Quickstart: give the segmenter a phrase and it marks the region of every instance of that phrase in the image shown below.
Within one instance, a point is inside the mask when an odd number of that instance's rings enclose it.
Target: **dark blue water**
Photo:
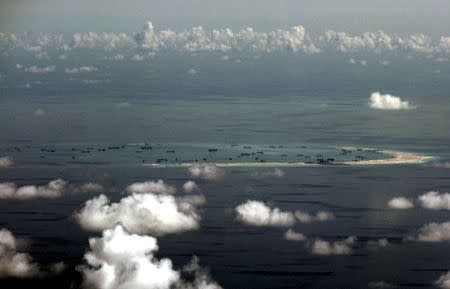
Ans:
[[[387,208],[387,201],[396,196],[414,197],[431,190],[444,192],[450,189],[449,169],[435,165],[450,160],[448,148],[450,139],[448,93],[448,67],[444,64],[421,59],[392,58],[391,66],[348,67],[347,56],[242,58],[242,63],[224,63],[217,54],[200,57],[176,56],[159,56],[146,63],[106,64],[93,55],[85,57],[100,68],[88,78],[102,81],[89,86],[59,73],[49,75],[25,75],[13,70],[19,55],[1,64],[3,75],[0,111],[0,138],[3,155],[11,155],[17,163],[12,167],[0,169],[0,182],[14,182],[18,185],[43,185],[58,177],[74,184],[97,182],[105,186],[112,202],[120,200],[124,188],[132,182],[161,179],[180,188],[186,180],[196,180],[208,202],[201,208],[202,218],[200,230],[158,238],[160,249],[158,257],[170,257],[179,269],[196,254],[204,266],[209,267],[213,278],[225,288],[260,289],[292,288],[351,289],[367,288],[370,281],[384,280],[400,288],[432,288],[434,280],[450,269],[448,244],[405,242],[403,238],[426,223],[448,221],[448,212],[421,209],[395,210]],[[18,236],[32,240],[27,250],[39,263],[66,262],[69,268],[60,276],[41,279],[0,279],[0,288],[77,288],[81,278],[75,267],[83,262],[83,256],[88,248],[88,238],[98,234],[82,230],[71,215],[96,194],[71,194],[60,198],[22,201],[0,199],[0,224]],[[284,178],[255,178],[255,171],[262,172],[264,168],[226,168],[226,177],[219,181],[208,181],[191,177],[186,168],[148,168],[141,163],[154,162],[162,156],[174,158],[168,150],[178,151],[180,159],[194,158],[193,151],[175,144],[201,144],[201,150],[194,153],[198,157],[218,161],[241,154],[233,148],[217,157],[206,148],[236,144],[242,149],[248,144],[269,150],[269,145],[305,144],[314,156],[321,153],[335,157],[342,157],[336,147],[349,145],[410,151],[435,156],[433,163],[405,165],[363,166],[331,166],[283,168]],[[297,224],[294,229],[310,237],[336,241],[353,235],[358,238],[350,255],[334,256],[314,256],[303,243],[286,241],[283,237],[285,229],[246,226],[236,221],[234,208],[249,199],[265,201],[284,210],[331,211],[337,216],[335,220],[323,223]],[[378,90],[398,95],[418,106],[410,111],[375,111],[367,105],[370,94]],[[367,241],[388,238],[389,246],[375,250],[367,249]],[[130,143],[159,144],[159,152],[145,152]],[[32,90],[21,87],[27,81],[41,81]],[[185,73],[194,66],[200,73],[193,79]],[[273,160],[283,160],[281,149]],[[44,110],[44,115],[34,115],[37,108]],[[122,146],[126,148],[108,150],[108,146]],[[290,160],[297,157],[298,151],[289,155]],[[106,148],[106,152],[98,152],[97,148]]]

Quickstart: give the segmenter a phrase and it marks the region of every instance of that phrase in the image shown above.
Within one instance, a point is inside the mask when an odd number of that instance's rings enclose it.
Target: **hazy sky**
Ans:
[[[198,25],[217,28],[229,27],[233,29],[249,26],[263,30],[285,28],[294,25],[304,25],[309,31],[322,32],[328,29],[352,32],[372,31],[382,29],[389,32],[406,33],[422,32],[431,35],[450,35],[450,0],[379,0],[375,1],[357,0],[316,0],[312,1],[296,0],[166,0],[76,0],[0,0],[0,31],[41,31],[50,32],[103,31],[125,32],[138,31],[145,21],[152,21],[157,28],[181,29]]]

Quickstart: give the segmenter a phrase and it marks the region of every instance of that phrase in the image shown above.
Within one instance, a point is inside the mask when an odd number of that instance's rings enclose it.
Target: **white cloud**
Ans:
[[[79,187],[73,187],[73,191],[75,192],[90,193],[100,193],[105,191],[105,189],[102,185],[95,183],[86,183],[84,184],[83,184]]]
[[[27,277],[31,277],[35,276],[39,274],[39,265],[33,262],[33,260],[31,256],[25,253],[17,253],[17,240],[10,231],[1,228],[0,233],[0,277],[4,278],[7,277],[18,277],[22,278]]]
[[[407,238],[407,239],[422,242],[450,242],[450,222],[438,223],[432,222],[421,227],[415,235]]]
[[[125,56],[121,54],[117,54],[115,55],[110,59],[117,61],[124,60],[125,58]]]
[[[285,174],[284,171],[278,168],[276,168],[272,170],[267,170],[259,172],[260,171],[258,171],[253,174],[255,177],[262,178],[280,178],[284,177]]]
[[[49,182],[46,186],[36,186],[30,185],[21,187],[17,187],[14,183],[0,183],[0,199],[16,199],[23,200],[37,198],[56,198],[61,196],[65,187],[67,183],[61,179],[57,179]]]
[[[248,200],[248,201],[236,207],[235,210],[237,214],[237,220],[243,223],[248,225],[259,226],[263,226],[286,227],[291,226],[295,223],[295,219],[294,215],[290,212],[283,211],[278,208],[271,208],[260,201]]]
[[[111,289],[128,288],[169,289],[180,279],[179,273],[172,268],[172,260],[165,258],[159,260],[154,257],[154,253],[158,250],[157,240],[149,236],[141,236],[127,233],[121,225],[116,225],[115,228],[104,231],[101,238],[93,238],[89,239],[90,251],[85,254],[85,259],[88,266],[82,266],[80,270],[83,276],[83,288]]]
[[[445,289],[450,289],[450,272],[447,273],[442,275],[433,283],[436,285],[440,288]]]
[[[330,242],[319,239],[315,240],[309,245],[313,254],[322,255],[346,255],[351,254],[352,250],[352,245],[356,242],[356,237],[351,236],[341,241]]]
[[[383,248],[387,246],[388,246],[389,243],[387,239],[385,238],[381,238],[377,240],[369,240],[367,243],[367,247],[372,250],[378,249],[379,248]]]
[[[60,197],[64,194],[71,193],[96,193],[103,192],[104,188],[99,184],[93,183],[89,183],[83,184],[79,186],[75,185],[71,185],[61,179],[57,179],[50,181],[47,185],[41,186],[30,185],[18,187],[13,183],[0,183],[0,199],[9,199],[26,200],[38,198],[56,198]]]
[[[96,71],[99,70],[95,67],[91,66],[81,66],[83,67],[66,68],[65,71],[66,74],[73,74],[84,73]]]
[[[442,36],[437,40],[433,41],[429,36],[418,33],[406,36],[387,33],[383,31],[367,32],[357,35],[351,35],[347,32],[329,31],[315,37],[311,36],[303,26],[294,26],[289,29],[279,29],[271,31],[257,31],[251,27],[247,27],[240,30],[222,29],[213,29],[209,30],[199,26],[181,31],[161,30],[156,29],[151,22],[147,22],[141,32],[133,34],[119,33],[76,33],[68,38],[61,34],[37,33],[0,33],[0,46],[9,49],[20,48],[38,58],[49,59],[48,52],[52,50],[62,53],[78,49],[96,49],[116,54],[121,51],[140,53],[144,50],[150,53],[163,52],[179,52],[193,54],[200,52],[218,52],[228,55],[232,52],[259,53],[329,53],[343,53],[350,54],[373,53],[378,55],[382,53],[413,53],[427,56],[432,55],[445,55],[450,53],[450,36]],[[143,55],[137,54],[131,58],[137,60],[144,60]]]
[[[388,207],[395,209],[409,209],[414,207],[414,205],[412,201],[406,198],[402,197],[392,198],[388,203]]]
[[[223,169],[216,166],[212,164],[196,164],[188,168],[189,173],[194,177],[203,178],[209,180],[219,180],[223,178],[225,174],[225,172]]]
[[[319,211],[314,215],[309,214],[309,213],[298,210],[296,211],[295,212],[295,216],[299,222],[304,223],[318,222],[322,222],[331,220],[335,219],[335,217],[333,213],[326,211]]]
[[[25,69],[26,72],[35,73],[45,73],[54,72],[56,68],[56,66],[52,65],[43,67],[33,66],[26,68]]]
[[[131,107],[131,103],[127,102],[119,102],[121,103],[117,103],[116,106],[118,108],[127,108]]]
[[[90,251],[85,254],[85,259],[87,264],[79,267],[83,277],[83,288],[110,289],[123,289],[127,288],[140,289],[169,289],[173,288],[188,289],[221,289],[220,285],[213,281],[209,275],[208,271],[200,267],[196,257],[180,271],[174,269],[172,261],[167,258],[157,259],[155,256],[159,248],[156,239],[150,236],[142,236],[128,233],[121,225],[116,225],[114,228],[103,231],[101,238],[93,238],[89,239]],[[184,274],[190,275],[192,281],[188,282],[183,279]]]
[[[305,241],[307,238],[304,234],[296,232],[293,230],[291,229],[289,229],[285,232],[284,237],[285,239],[291,241]]]
[[[372,289],[388,289],[396,287],[392,284],[382,280],[378,281],[372,281],[368,283],[368,287]]]
[[[198,72],[196,69],[192,68],[190,69],[186,72],[186,73],[190,75],[196,75]]]
[[[199,223],[201,218],[197,211],[196,205],[191,202],[170,195],[162,194],[140,193],[136,193],[123,198],[117,203],[110,203],[110,201],[105,195],[101,195],[86,202],[84,206],[79,212],[75,214],[75,218],[84,229],[96,231],[112,228],[115,224],[120,223],[129,231],[133,233],[159,235],[164,235],[198,229],[200,225]]]
[[[432,166],[438,168],[442,168],[449,169],[450,167],[450,162],[444,162],[440,163],[433,163]]]
[[[26,242],[20,239],[15,238],[13,234],[8,230],[4,229],[0,229],[0,278],[19,278],[42,277],[47,275],[60,273],[65,267],[64,263],[60,262],[49,265],[46,271],[41,270],[40,265],[34,262],[32,257],[29,254],[18,252],[20,245]]]
[[[43,109],[39,108],[38,108],[32,113],[37,116],[42,116],[46,114],[46,113]]]
[[[126,188],[127,193],[131,194],[136,193],[164,193],[173,194],[176,192],[176,188],[172,186],[167,184],[162,180],[161,179],[157,181],[155,181],[137,182],[130,185]]]
[[[423,208],[437,210],[450,210],[450,194],[448,193],[444,193],[440,194],[439,192],[431,191],[430,191],[418,197],[418,201],[419,203]]]
[[[369,104],[371,108],[375,109],[386,110],[405,110],[414,109],[415,107],[410,105],[408,101],[402,101],[400,97],[389,95],[391,94],[381,94],[378,92],[373,92],[371,95]]]
[[[0,168],[5,168],[9,167],[13,165],[13,161],[11,157],[5,156],[4,157],[0,157]]]
[[[188,282],[183,280],[177,284],[176,288],[183,289],[223,289],[220,285],[211,278],[209,271],[203,268],[199,265],[199,261],[198,257],[194,256],[189,264],[183,267],[182,273],[188,275],[192,281]]]
[[[142,55],[136,54],[134,55],[130,58],[134,61],[142,61],[146,58]]]
[[[188,181],[183,184],[183,191],[189,193],[199,189],[198,184],[197,186],[196,182],[192,181]]]

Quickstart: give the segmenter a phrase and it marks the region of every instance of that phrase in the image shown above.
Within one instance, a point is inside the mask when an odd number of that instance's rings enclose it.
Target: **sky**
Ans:
[[[98,32],[137,32],[146,21],[151,21],[158,27],[178,30],[200,25],[209,28],[225,28],[238,29],[248,26],[263,30],[290,27],[294,25],[302,25],[311,31],[319,33],[330,29],[354,33],[381,30],[403,34],[409,34],[417,32],[432,35],[446,35],[450,24],[450,1],[442,0],[423,1],[419,0],[381,0],[377,1],[357,0],[317,0],[313,1],[295,0],[249,0],[245,1],[235,0],[224,1],[210,0],[170,0],[166,1],[146,0],[133,0],[129,1],[111,0],[0,0],[0,31],[13,32],[34,31],[68,33],[93,31]]]

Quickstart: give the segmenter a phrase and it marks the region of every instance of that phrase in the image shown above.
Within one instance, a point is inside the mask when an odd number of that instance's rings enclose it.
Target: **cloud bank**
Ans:
[[[289,29],[279,29],[271,31],[257,31],[250,27],[234,31],[228,28],[209,30],[199,26],[181,31],[176,31],[165,29],[157,30],[151,22],[147,22],[141,31],[136,33],[96,33],[92,32],[78,33],[68,36],[60,34],[38,33],[8,33],[0,32],[0,47],[6,50],[19,48],[33,55],[39,59],[49,59],[49,51],[55,50],[64,56],[71,51],[79,49],[97,49],[112,53],[109,59],[116,59],[121,60],[125,58],[124,54],[133,55],[145,52],[149,55],[160,52],[191,53],[203,52],[240,53],[301,53],[305,54],[328,53],[340,53],[347,54],[370,53],[376,54],[387,53],[414,53],[426,56],[433,55],[446,55],[450,53],[450,36],[444,36],[434,39],[424,34],[419,33],[403,36],[384,32],[380,30],[375,32],[365,32],[359,35],[352,35],[346,32],[330,31],[312,37],[302,25],[294,26]],[[362,66],[365,61],[360,61]]]

